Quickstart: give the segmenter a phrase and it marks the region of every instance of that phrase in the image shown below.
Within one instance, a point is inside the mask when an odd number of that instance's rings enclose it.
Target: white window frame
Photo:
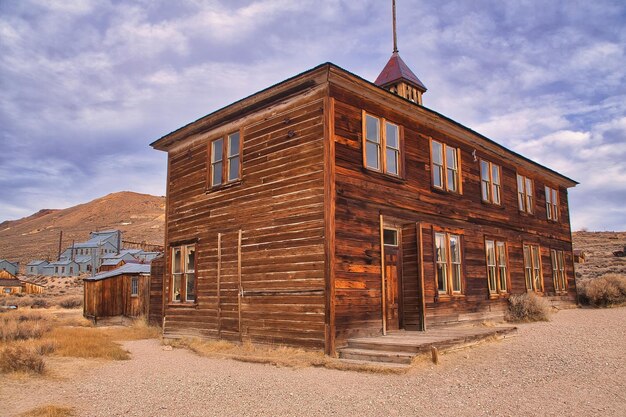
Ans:
[[[501,205],[501,177],[502,177],[500,164],[498,165],[489,161],[480,159],[480,164],[481,194],[483,202],[486,202],[497,205]],[[487,172],[483,171],[486,167]],[[497,176],[493,174],[497,172]]]
[[[185,245],[173,246],[170,251],[171,257],[171,272],[170,301],[174,303],[195,303],[197,299],[197,282],[195,272],[195,265],[197,261],[196,244],[187,244]],[[175,255],[176,251],[180,251],[180,270],[176,270]],[[187,263],[189,254],[192,250],[194,254],[194,262],[191,269]],[[191,276],[193,284],[193,297],[189,298],[189,289],[188,285]],[[176,284],[177,278],[179,282],[178,289]]]
[[[567,278],[565,270],[564,256],[564,252],[561,250],[551,249],[551,258],[554,284],[555,292],[567,292]]]
[[[544,288],[541,260],[541,249],[539,245],[529,244],[523,244],[524,272],[527,291],[543,292]]]
[[[508,258],[506,242],[493,239],[485,239],[485,249],[487,269],[487,274],[489,293],[493,295],[500,294],[504,294],[508,293]]]
[[[435,283],[437,290],[440,295],[463,295],[463,281],[462,254],[461,245],[462,240],[460,234],[440,231],[435,231],[434,236],[434,246],[435,254],[434,258],[435,264]],[[455,251],[452,250],[453,246],[451,242],[456,240]],[[442,241],[443,246],[439,245]]]
[[[382,117],[376,116],[363,110],[363,123],[362,121],[363,137],[362,143],[363,151],[363,165],[366,169],[386,174],[395,177],[401,177],[403,170],[402,145],[402,134],[400,125],[391,122]],[[368,143],[371,147],[376,149],[377,166],[371,166],[368,162]],[[395,134],[397,141],[396,147],[388,141],[389,129],[395,130]],[[391,153],[396,160],[396,172],[390,170],[389,156]],[[368,118],[376,122],[376,132],[368,131]],[[373,136],[368,133],[375,133]]]
[[[430,142],[431,169],[431,182],[433,187],[449,192],[462,194],[461,158],[460,148],[451,146],[439,141],[431,139]],[[442,161],[435,161],[434,154],[434,147],[440,147]],[[439,172],[440,183],[436,182],[435,172]],[[451,173],[452,181],[450,177]]]
[[[533,180],[525,176],[518,173],[517,176],[518,200],[518,207],[520,211],[530,214],[534,214],[534,187]]]
[[[558,189],[552,188],[548,186],[545,186],[546,207],[547,219],[556,222],[559,220],[559,204]]]

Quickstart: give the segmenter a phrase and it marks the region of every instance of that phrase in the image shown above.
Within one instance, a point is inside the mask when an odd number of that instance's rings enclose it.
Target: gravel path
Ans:
[[[582,309],[561,311],[550,322],[519,325],[518,336],[443,355],[440,365],[423,362],[406,375],[381,375],[311,368],[291,369],[226,360],[202,358],[185,350],[164,351],[155,339],[125,343],[134,358],[130,361],[85,363],[64,381],[11,380],[0,382],[0,414],[13,415],[41,404],[63,404],[76,407],[82,416],[309,416],[451,415],[460,416],[557,416],[585,415],[626,416],[626,308],[601,310]]]

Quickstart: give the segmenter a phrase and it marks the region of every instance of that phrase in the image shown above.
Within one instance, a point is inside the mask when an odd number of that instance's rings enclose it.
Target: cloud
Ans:
[[[212,111],[328,60],[373,81],[391,53],[390,3],[377,1],[320,0],[202,1],[54,1],[0,2],[0,144],[4,152],[0,170],[0,186],[16,198],[0,206],[0,220],[22,216],[42,208],[72,205],[122,188],[163,195],[165,180],[164,155],[147,147],[153,140]],[[398,36],[401,55],[428,88],[424,104],[535,160],[582,182],[570,192],[572,223],[577,227],[624,229],[624,152],[626,140],[625,7],[620,1],[604,0],[593,2],[572,0],[565,9],[561,4],[531,0],[504,2],[494,0],[425,2],[410,0],[398,2]],[[607,214],[598,216],[598,203]],[[123,169],[124,176],[113,175]]]

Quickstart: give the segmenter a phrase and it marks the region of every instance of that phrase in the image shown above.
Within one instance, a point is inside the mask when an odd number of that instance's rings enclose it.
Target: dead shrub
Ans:
[[[582,280],[577,283],[578,298],[580,303],[584,305],[589,305],[595,307],[608,307],[626,304],[626,276],[619,274],[607,274],[598,278]]]
[[[83,297],[79,296],[75,296],[73,297],[68,297],[64,298],[59,301],[58,305],[63,308],[69,309],[81,307],[83,302]]]
[[[38,407],[22,414],[18,417],[70,417],[75,415],[74,409],[69,407],[60,406],[54,405],[47,405]]]
[[[547,300],[532,293],[525,293],[523,294],[510,296],[508,309],[506,315],[506,320],[514,322],[524,322],[545,321],[549,321],[550,306]]]
[[[12,345],[4,348],[0,353],[0,372],[6,373],[13,372],[27,372],[41,374],[44,372],[45,367],[45,363],[42,356],[33,349],[18,345]]]
[[[13,311],[15,312],[9,312],[0,316],[0,340],[5,343],[19,340],[38,339],[42,337],[51,327],[50,321],[44,319],[43,315],[36,313]]]
[[[48,308],[49,306],[49,304],[47,300],[43,298],[37,298],[33,300],[30,306],[32,308]]]

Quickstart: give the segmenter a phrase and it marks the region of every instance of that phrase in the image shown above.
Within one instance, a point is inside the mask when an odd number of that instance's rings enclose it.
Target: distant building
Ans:
[[[0,270],[0,296],[6,295],[10,295],[22,292],[22,285],[21,281],[12,274],[6,270]]]
[[[70,259],[62,259],[58,261],[52,262],[47,266],[52,266],[53,270],[50,276],[62,277],[66,277],[75,276],[79,275],[79,265],[74,261]]]
[[[43,275],[44,273],[44,267],[48,265],[49,263],[48,261],[42,260],[33,260],[27,264],[26,270],[26,274],[29,275]]]
[[[17,275],[19,271],[19,262],[12,262],[5,259],[0,259],[0,271],[5,270],[11,274],[13,275]]]

